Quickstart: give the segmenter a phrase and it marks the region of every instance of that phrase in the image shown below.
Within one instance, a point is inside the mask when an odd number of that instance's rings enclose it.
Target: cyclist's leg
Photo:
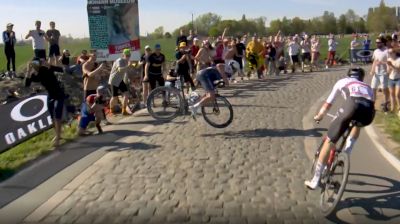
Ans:
[[[328,130],[327,138],[324,143],[321,149],[318,160],[313,179],[310,181],[305,181],[305,185],[311,189],[315,189],[318,185],[323,171],[328,160],[331,148],[335,146],[335,145],[348,128],[350,123],[353,119],[354,114],[356,110],[354,101],[350,100],[347,100],[343,108],[343,113],[340,113],[338,117],[334,120]]]

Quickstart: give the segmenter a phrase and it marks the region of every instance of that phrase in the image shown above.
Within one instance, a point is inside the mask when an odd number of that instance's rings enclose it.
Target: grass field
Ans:
[[[156,43],[161,44],[163,52],[167,58],[168,61],[173,61],[175,56],[175,37],[170,39],[141,39],[141,45],[143,49],[145,45],[149,45],[153,48]],[[31,45],[27,44],[22,46],[16,46],[16,60],[17,70],[20,71],[33,56],[33,51]],[[73,56],[77,56],[84,49],[90,49],[90,44],[88,38],[83,40],[75,40],[72,42],[65,44],[61,43],[61,48],[70,50],[70,51]],[[349,54],[348,50],[351,42],[351,37],[347,36],[342,39],[338,39],[339,45],[337,51],[337,56],[341,58],[347,59],[349,58]],[[321,39],[321,59],[326,58],[327,52],[327,39]],[[6,61],[4,56],[0,56],[0,71],[5,70],[6,66]],[[3,47],[0,47],[0,52],[4,52]]]

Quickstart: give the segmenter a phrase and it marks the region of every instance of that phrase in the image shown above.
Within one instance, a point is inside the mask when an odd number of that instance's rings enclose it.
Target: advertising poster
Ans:
[[[138,0],[87,0],[87,6],[89,25],[89,30],[92,49],[96,49],[98,60],[103,61],[114,61],[119,57],[123,50],[127,48],[131,49],[132,55],[132,60],[140,60],[140,42],[139,21]]]

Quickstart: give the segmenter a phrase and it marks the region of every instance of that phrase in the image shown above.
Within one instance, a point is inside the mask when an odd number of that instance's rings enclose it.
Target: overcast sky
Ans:
[[[350,8],[355,10],[358,15],[366,15],[370,6],[378,6],[380,0],[281,0],[255,0],[251,1],[237,0],[199,0],[195,1],[189,0],[139,0],[140,22],[141,35],[147,32],[152,32],[157,26],[164,26],[165,31],[172,31],[176,28],[190,21],[192,13],[196,16],[208,12],[212,12],[220,15],[225,19],[239,19],[244,14],[249,18],[264,16],[268,19],[267,23],[273,19],[280,18],[286,16],[290,18],[296,16],[303,18],[309,18],[322,15],[324,10],[328,10],[334,12],[336,16],[346,12]],[[43,29],[48,29],[48,23],[53,20],[57,23],[58,29],[65,35],[70,34],[75,37],[88,37],[88,25],[86,7],[86,0],[16,0],[14,1],[2,1],[1,4],[0,24],[4,24],[4,28],[7,23],[11,22],[15,24],[15,30],[19,38],[27,33],[29,29],[34,29],[34,21],[38,19],[42,21],[44,25]],[[400,0],[385,0],[386,4],[390,6],[400,6]]]

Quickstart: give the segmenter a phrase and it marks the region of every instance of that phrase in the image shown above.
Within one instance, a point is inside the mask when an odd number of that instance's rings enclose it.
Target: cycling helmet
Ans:
[[[350,77],[358,79],[359,81],[363,81],[365,76],[365,72],[364,69],[363,69],[359,67],[355,68],[350,68],[347,75],[349,76],[347,77]]]

